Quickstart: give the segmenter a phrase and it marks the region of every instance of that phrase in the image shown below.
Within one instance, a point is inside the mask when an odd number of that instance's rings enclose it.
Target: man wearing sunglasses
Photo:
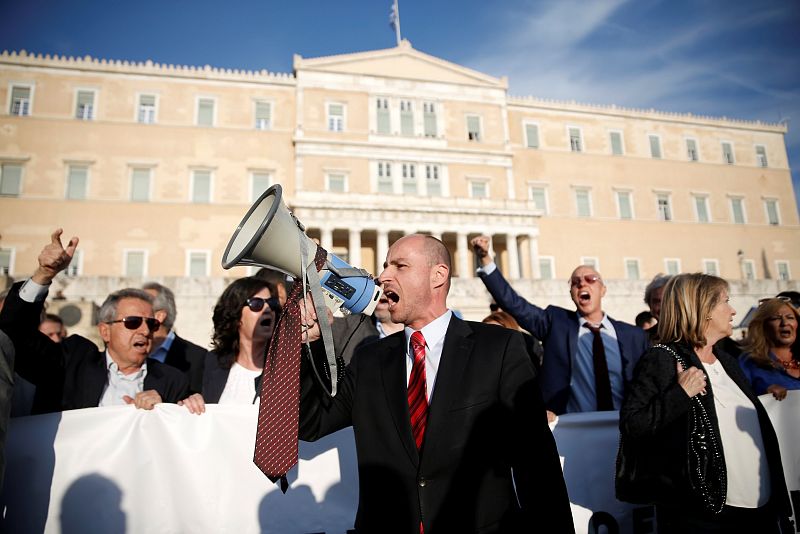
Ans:
[[[633,325],[612,319],[602,309],[602,299],[606,293],[606,287],[599,273],[590,266],[582,265],[574,270],[569,280],[570,296],[576,307],[575,312],[557,306],[539,307],[522,298],[503,277],[489,255],[489,237],[480,236],[473,239],[471,244],[481,263],[478,274],[494,299],[503,310],[511,314],[523,328],[542,341],[544,353],[540,376],[542,393],[547,409],[555,414],[592,411],[618,410],[622,402],[626,382],[630,381],[635,364],[648,347],[647,333]]]
[[[62,229],[58,229],[52,234],[50,243],[44,247],[38,258],[39,265],[30,279],[13,286],[0,313],[0,328],[12,337],[17,355],[16,370],[37,387],[33,410],[34,414],[90,407],[131,404],[142,409],[151,409],[160,402],[176,402],[188,395],[188,381],[181,371],[148,358],[154,334],[160,324],[153,314],[152,297],[141,289],[124,289],[111,294],[100,307],[98,329],[107,349],[99,351],[93,342],[78,335],[71,335],[59,344],[38,331],[38,322],[51,281],[61,271],[67,268],[79,241],[74,236],[65,249],[61,242]]]

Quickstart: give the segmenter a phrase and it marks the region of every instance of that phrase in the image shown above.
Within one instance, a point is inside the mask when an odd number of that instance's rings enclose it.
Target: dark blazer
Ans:
[[[37,329],[44,302],[27,303],[18,296],[22,283],[14,284],[6,299],[0,317],[0,329],[8,333],[14,344],[17,357],[15,371],[38,388],[31,413],[36,414],[98,406],[108,379],[104,351],[99,351],[93,342],[78,335],[69,336],[60,343],[55,343]],[[144,389],[157,391],[164,402],[173,403],[188,396],[188,380],[179,370],[148,358]]]
[[[305,357],[302,369],[300,439],[312,441],[352,424],[355,438],[359,475],[359,505],[355,523],[357,533],[396,533],[419,534],[421,520],[426,534],[532,532],[546,520],[549,532],[574,532],[568,497],[554,440],[548,426],[534,370],[519,333],[497,326],[463,321],[453,316],[448,327],[429,412],[422,450],[418,451],[412,436],[407,399],[405,332],[399,332],[358,350],[344,373],[337,396],[331,400],[315,382]]]
[[[529,302],[516,293],[497,268],[489,275],[481,274],[481,279],[498,305],[516,319],[520,326],[542,341],[544,348],[544,353],[540,375],[542,394],[546,407],[557,414],[565,413],[570,396],[571,366],[577,350],[579,323],[579,316],[576,311],[572,311],[556,306],[549,306],[543,309]],[[616,332],[622,363],[623,376],[626,383],[630,380],[636,363],[649,346],[648,337],[643,330],[633,325],[609,318]]]
[[[375,318],[370,316],[365,317],[362,322],[363,314],[353,314],[343,317],[335,317],[331,327],[335,350],[336,354],[342,358],[346,364],[348,364],[356,350],[362,343],[367,343],[375,341],[379,339],[379,333],[375,324]]]
[[[226,385],[230,371],[230,367],[224,367],[220,364],[220,360],[218,354],[212,351],[208,351],[205,357],[205,361],[203,377],[202,394],[205,402],[211,404],[218,403]],[[261,375],[254,380],[253,401],[254,401],[256,392],[261,380]]]
[[[678,383],[675,357],[664,349],[653,346],[642,358],[636,368],[630,392],[620,411],[621,440],[633,440],[635,450],[646,451],[648,456],[640,461],[647,466],[652,480],[657,480],[660,487],[651,489],[655,495],[655,503],[676,506],[695,513],[702,511],[702,501],[692,489],[687,474],[689,433],[689,408],[692,401]],[[746,395],[756,408],[770,475],[772,496],[770,504],[779,516],[789,517],[790,508],[777,437],[768,415],[751,388],[736,359],[715,347],[714,353],[730,378]],[[719,438],[719,429],[712,384],[709,380],[706,386],[706,395],[699,397]],[[702,362],[691,347],[670,342],[672,348],[684,356],[689,365],[703,370]],[[725,466],[729,470],[736,466]]]
[[[190,393],[199,393],[202,391],[203,383],[204,366],[208,350],[181,337],[176,334],[165,358],[164,363],[180,370],[185,374],[189,383]]]

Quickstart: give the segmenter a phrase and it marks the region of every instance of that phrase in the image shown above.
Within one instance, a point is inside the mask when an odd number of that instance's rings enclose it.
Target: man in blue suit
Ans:
[[[630,381],[635,364],[648,347],[648,340],[645,332],[633,325],[612,319],[602,311],[602,299],[606,293],[606,287],[600,275],[594,268],[584,265],[577,267],[570,278],[570,295],[576,307],[575,312],[553,305],[544,309],[529,302],[516,293],[499,271],[489,255],[489,237],[482,236],[472,239],[472,245],[482,264],[478,274],[498,305],[513,316],[521,326],[543,342],[544,354],[540,377],[540,384],[547,409],[556,414],[603,410],[618,410],[623,400],[626,384]]]

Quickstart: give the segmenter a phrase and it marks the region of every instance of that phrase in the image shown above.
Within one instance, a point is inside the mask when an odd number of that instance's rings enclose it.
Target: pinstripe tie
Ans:
[[[408,386],[408,400],[411,426],[414,439],[418,449],[421,449],[425,433],[428,408],[425,365],[425,340],[421,332],[417,331],[412,334],[410,341],[414,359]]]

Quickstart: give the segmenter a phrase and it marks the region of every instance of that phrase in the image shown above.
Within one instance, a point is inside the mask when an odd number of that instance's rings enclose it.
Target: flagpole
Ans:
[[[399,7],[398,0],[394,0],[392,8],[392,23],[395,29],[397,46],[400,46],[401,40],[400,20]]]

